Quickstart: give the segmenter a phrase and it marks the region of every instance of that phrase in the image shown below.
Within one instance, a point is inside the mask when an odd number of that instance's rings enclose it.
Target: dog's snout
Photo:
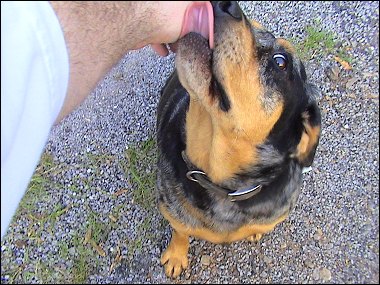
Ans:
[[[235,1],[213,1],[212,3],[214,8],[214,12],[215,16],[226,16],[228,15],[238,20],[242,20],[242,12],[237,2]]]

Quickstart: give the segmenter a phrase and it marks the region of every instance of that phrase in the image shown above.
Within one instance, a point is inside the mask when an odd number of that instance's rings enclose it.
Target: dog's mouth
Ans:
[[[210,2],[202,2],[203,6],[196,6],[186,12],[185,25],[182,27],[187,34],[177,42],[176,51],[176,64],[182,85],[190,92],[196,94],[202,94],[208,89],[205,87],[210,86],[212,63],[212,57],[214,45],[214,18],[213,9]],[[197,23],[191,26],[189,22]]]
[[[238,65],[239,53],[244,48],[241,44],[242,40],[235,40],[243,37],[241,30],[246,29],[240,8],[237,3],[231,3],[217,2],[212,4],[209,2],[196,3],[187,11],[184,28],[188,33],[178,41],[176,57],[176,66],[181,83],[190,94],[197,97],[211,95],[211,102],[221,92],[213,92],[219,90],[220,83],[223,79],[227,65]]]
[[[189,90],[191,86],[196,88],[191,88],[195,93],[199,93],[200,89],[196,90],[197,88],[192,84],[186,84],[200,80],[205,84],[195,84],[199,87],[209,85],[207,83],[211,75],[212,52],[214,47],[214,13],[213,8],[210,2],[195,2],[187,9],[181,34],[187,34],[177,42],[176,48],[176,63],[179,73],[183,75],[181,81]],[[185,80],[186,74],[192,77]]]
[[[187,9],[185,14],[184,21],[182,28],[181,35],[190,33],[191,32],[195,32],[203,37],[208,40],[210,50],[214,47],[214,17],[213,8],[210,2],[193,2]]]
[[[199,64],[207,65],[211,62],[212,54],[213,50],[210,48],[208,39],[198,33],[194,32],[190,32],[184,37],[180,40],[179,45],[179,56],[185,57],[190,60],[195,61]]]

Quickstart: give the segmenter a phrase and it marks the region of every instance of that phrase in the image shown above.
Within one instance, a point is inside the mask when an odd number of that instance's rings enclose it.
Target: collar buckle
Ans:
[[[262,187],[262,185],[260,184],[248,189],[246,189],[238,190],[234,192],[230,193],[227,194],[230,199],[231,202],[246,200],[257,194],[261,191]]]
[[[188,168],[194,170],[190,170],[186,173],[186,177],[190,180],[198,183],[204,188],[209,191],[220,195],[223,197],[228,198],[231,202],[247,200],[260,192],[262,188],[261,184],[256,185],[253,187],[246,189],[237,190],[235,191],[221,187],[213,183],[208,177],[206,173],[200,170],[196,170],[193,164],[191,163],[186,154],[185,151],[182,151],[182,157]]]

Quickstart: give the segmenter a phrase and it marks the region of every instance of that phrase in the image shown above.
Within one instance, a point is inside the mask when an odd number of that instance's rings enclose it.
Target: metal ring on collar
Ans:
[[[186,177],[190,180],[197,182],[199,181],[192,176],[194,174],[198,174],[205,175],[206,177],[206,173],[202,171],[196,170],[191,170],[193,171],[189,171],[186,173]]]

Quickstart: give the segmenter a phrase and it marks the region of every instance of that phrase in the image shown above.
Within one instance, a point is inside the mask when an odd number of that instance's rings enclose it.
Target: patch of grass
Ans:
[[[119,206],[115,206],[111,211],[111,215],[115,218],[117,219],[125,212],[124,205],[117,205]]]
[[[88,275],[88,265],[86,260],[81,255],[80,258],[79,258],[74,261],[73,276],[73,280],[72,284],[86,284],[86,282]]]
[[[37,171],[41,170],[44,171],[48,171],[57,165],[54,162],[53,158],[51,154],[47,152],[44,152],[41,157],[40,160],[40,161],[37,167]]]
[[[13,272],[9,272],[10,278],[8,281],[9,284],[17,283],[28,284],[32,283],[47,284],[67,284],[68,281],[69,271],[63,271],[51,264],[46,262],[39,257],[38,257],[33,263],[29,257],[29,251],[33,252],[33,250],[25,246],[24,258],[23,263],[17,267]]]
[[[46,190],[49,186],[54,184],[49,178],[48,173],[55,169],[57,167],[54,163],[52,155],[46,152],[44,152],[36,169],[31,179],[26,192],[25,192],[24,196],[20,202],[15,217],[23,213],[29,213],[34,211],[37,207],[37,203],[43,201],[48,201],[49,196]]]
[[[88,223],[88,227],[91,228],[92,238],[97,244],[101,242],[105,241],[106,237],[108,234],[110,229],[109,229],[108,225],[104,223],[99,221],[97,218],[96,213],[92,212],[91,208],[90,210],[89,208],[90,215],[89,213]]]
[[[150,240],[154,239],[154,233],[152,233],[152,215],[150,214],[156,206],[155,201],[156,194],[155,193],[156,177],[157,149],[155,138],[149,138],[149,139],[129,147],[125,152],[126,161],[121,161],[121,165],[125,173],[131,180],[133,188],[133,192],[132,193],[134,202],[136,203],[148,212],[142,221],[138,225],[135,231],[136,234],[134,239],[129,239],[125,240],[126,247],[128,248],[128,260],[132,260],[135,256],[144,250],[144,245],[150,238]]]
[[[77,194],[81,193],[81,189],[79,189],[79,187],[75,184],[73,184],[68,187],[71,191],[76,193]]]
[[[39,243],[41,242],[40,237],[41,233],[44,229],[46,222],[50,222],[49,228],[51,232],[56,220],[68,210],[68,208],[61,205],[56,205],[50,213],[41,213],[40,202],[47,203],[51,199],[48,190],[58,185],[57,183],[52,181],[52,176],[54,176],[58,166],[54,161],[52,155],[47,152],[44,152],[41,157],[40,161],[31,179],[27,189],[23,197],[20,202],[14,217],[13,218],[13,222],[23,216],[29,219],[30,223],[27,230],[28,238],[35,240]]]
[[[136,238],[132,240],[126,240],[128,251],[129,259],[132,259],[132,257],[135,253],[143,251],[142,250],[143,246],[147,239],[149,239],[153,238],[153,234],[147,234],[152,225],[152,217],[147,215],[137,227],[136,232]]]
[[[322,49],[327,53],[330,53],[333,48],[334,48],[335,44],[334,36],[332,32],[327,32],[323,30],[317,26],[308,26],[305,28],[307,35],[305,39],[302,43],[296,44],[296,48],[302,60],[308,60],[314,57],[316,53]]]
[[[77,234],[73,238],[73,244],[76,251],[76,255],[74,259],[72,271],[72,284],[85,284],[88,276],[91,269],[91,260],[94,259],[94,253],[87,247],[83,243],[83,238]]]
[[[40,238],[41,233],[44,229],[46,223],[50,223],[48,229],[51,235],[53,230],[55,223],[59,218],[61,216],[67,212],[69,210],[70,206],[65,207],[61,205],[56,205],[51,213],[50,213],[46,215],[34,215],[30,212],[28,216],[34,223],[36,223],[38,226],[37,230],[32,230],[28,232],[30,240],[31,239],[35,239],[39,242],[40,242]]]
[[[146,209],[148,209],[152,207],[154,203],[155,195],[154,191],[156,178],[156,174],[153,170],[156,163],[157,156],[156,155],[156,144],[155,139],[151,138],[150,139],[128,148],[125,153],[128,163],[122,163],[122,166],[127,176],[129,174],[134,185],[133,194],[134,202]]]
[[[39,283],[45,284],[58,283],[64,283],[61,281],[65,280],[66,275],[65,272],[60,271],[56,270],[50,265],[48,265],[40,260],[38,260],[35,265],[34,272],[29,272],[31,276],[29,276],[27,280],[23,280],[26,282],[24,283],[30,283],[31,278],[35,278],[37,279]],[[57,280],[61,280],[59,281],[57,283]]]
[[[142,236],[138,236],[134,239],[127,239],[126,241],[126,245],[128,249],[128,260],[132,260],[134,255],[142,249],[143,239],[145,240],[146,239]]]
[[[18,211],[16,215],[20,214],[23,212],[32,212],[35,208],[36,210],[36,203],[47,199],[46,185],[48,184],[49,180],[42,174],[38,172],[35,172],[35,173],[32,177],[27,190],[24,196],[20,202],[19,205]]]
[[[116,157],[110,154],[102,153],[95,153],[87,152],[84,159],[85,163],[81,165],[81,168],[88,170],[91,170],[91,172],[84,175],[82,174],[78,174],[74,175],[73,181],[77,183],[69,187],[71,191],[78,193],[83,192],[76,185],[83,185],[83,191],[87,191],[93,186],[95,182],[98,177],[103,177],[103,174],[101,174],[101,169],[112,167],[116,160]],[[107,196],[111,195],[110,193],[100,188],[96,190]]]
[[[54,236],[54,226],[70,208],[76,205],[67,205],[47,203],[51,200],[50,189],[57,187],[65,187],[54,180],[56,173],[60,171],[65,171],[71,167],[63,168],[59,164],[54,162],[53,157],[50,153],[44,152],[17,210],[14,220],[21,218],[21,217],[29,219],[29,224],[25,231],[25,240],[29,240],[30,244],[25,249],[25,253],[23,257],[23,263],[20,265],[15,265],[5,269],[9,278],[6,282],[11,283],[34,283],[36,282],[44,284],[51,283],[66,283],[81,284],[86,283],[89,275],[96,270],[101,260],[98,249],[102,246],[102,242],[106,241],[109,233],[112,229],[114,223],[102,223],[99,218],[97,213],[88,208],[86,212],[89,213],[87,221],[87,226],[83,225],[75,231],[74,236],[70,241],[59,241],[57,244],[57,260],[72,260],[71,267],[61,269],[53,264],[48,264],[43,260],[38,258],[35,260],[29,260],[28,250],[33,250],[44,245],[43,233],[49,233]],[[79,182],[83,183],[85,189],[89,187],[93,184],[91,178],[97,174],[101,165],[112,163],[114,158],[108,155],[95,155],[89,154],[88,162],[82,167],[92,169],[91,177],[78,177]],[[83,244],[86,231],[91,226],[92,236],[92,243]],[[68,188],[72,191],[79,194],[83,191],[78,187],[79,183],[75,183]],[[45,210],[40,208],[41,202],[50,205]],[[71,247],[75,249],[73,254]],[[94,247],[99,244],[99,248]],[[52,260],[51,256],[48,260]]]
[[[71,260],[70,267],[61,269],[53,264],[48,264],[42,260],[30,260],[27,252],[23,259],[23,264],[7,269],[10,282],[37,283],[65,283],[82,284],[88,282],[88,277],[92,272],[96,272],[103,255],[99,249],[107,241],[108,235],[118,223],[112,222],[103,222],[99,219],[99,215],[88,207],[86,211],[88,215],[86,224],[75,230],[74,235],[70,241],[58,241],[56,254],[57,260]],[[46,152],[42,156],[28,187],[15,218],[22,216],[28,218],[30,222],[26,232],[26,237],[30,242],[30,250],[44,245],[43,233],[48,232],[53,235],[54,225],[73,205],[50,204],[49,209],[41,210],[40,201],[48,202],[50,198],[49,190],[60,185],[53,179],[57,171],[66,171],[70,166],[63,168],[54,162],[52,155]],[[128,149],[125,153],[123,168],[134,187],[133,196],[134,202],[150,212],[154,204],[155,196],[154,192],[156,177],[155,169],[156,165],[156,148],[155,139],[151,138]],[[92,169],[90,177],[74,176],[79,181],[69,186],[70,190],[79,194],[83,191],[78,186],[80,182],[86,189],[93,184],[92,177],[96,176],[104,164],[115,163],[115,157],[103,154],[88,154],[87,161],[83,167]],[[137,238],[126,242],[132,247],[128,250],[133,253],[143,250],[147,238],[154,234],[147,234],[152,226],[152,217],[148,215],[139,224],[137,228]],[[120,205],[114,208],[112,212],[116,218],[121,217],[124,205]],[[91,241],[86,244],[84,243],[86,232],[91,227]]]
[[[59,250],[58,252],[60,257],[65,260],[67,260],[69,256],[69,248],[67,243],[65,242],[59,242],[58,244]]]
[[[90,168],[96,173],[94,174],[99,174],[101,166],[102,165],[109,165],[115,162],[115,157],[109,154],[100,153],[102,154],[87,153],[87,158],[90,163],[89,162],[88,168]]]
[[[90,239],[97,244],[98,244],[105,240],[110,230],[109,225],[99,221],[95,212],[88,208],[88,221],[87,227],[74,234],[72,241],[72,245],[75,250],[74,256],[70,255],[69,245],[65,244],[59,244],[59,253],[62,258],[66,260],[69,259],[73,259],[73,266],[67,270],[65,283],[78,284],[85,284],[91,272],[96,271],[96,269],[99,265],[99,254],[94,248],[91,242],[85,243],[85,232],[91,229],[91,234]],[[55,282],[59,282],[56,279]]]
[[[308,36],[304,42],[304,46],[306,50],[313,50],[321,46],[323,46],[327,51],[331,51],[334,47],[335,43],[334,36],[331,32],[327,32],[318,28],[311,26],[306,27],[306,29]]]
[[[328,54],[333,54],[338,56],[349,63],[353,60],[348,56],[346,51],[342,48],[336,48],[338,42],[337,37],[334,33],[323,30],[317,23],[315,26],[308,26],[305,28],[307,35],[304,41],[300,43],[295,44],[296,49],[302,60],[308,60],[314,58],[317,54],[321,53]]]

